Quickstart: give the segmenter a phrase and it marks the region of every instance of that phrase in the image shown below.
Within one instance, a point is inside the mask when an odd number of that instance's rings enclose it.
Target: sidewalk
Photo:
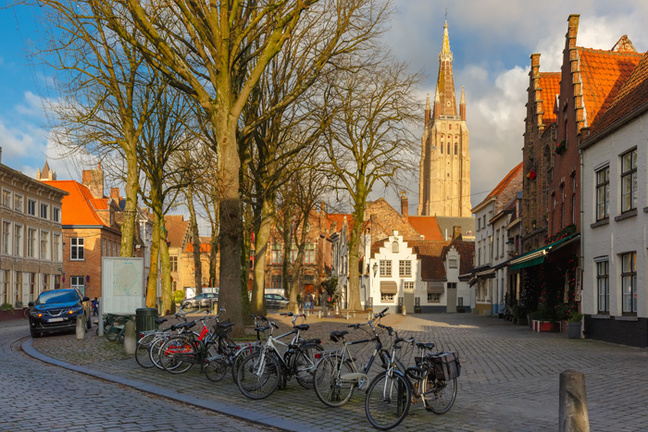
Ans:
[[[428,431],[432,428],[438,431],[556,431],[558,423],[558,382],[560,372],[566,369],[576,369],[585,372],[591,430],[639,431],[648,429],[642,410],[637,407],[637,402],[646,399],[648,388],[645,370],[648,355],[645,350],[593,341],[568,339],[564,334],[534,333],[524,326],[516,326],[495,318],[477,317],[465,314],[417,314],[405,316],[391,315],[382,320],[384,324],[393,326],[405,335],[412,335],[423,341],[434,341],[440,348],[459,350],[462,362],[462,375],[458,380],[459,388],[456,403],[447,414],[438,417],[413,404],[407,418],[396,430]],[[209,382],[196,366],[183,375],[172,375],[156,369],[141,369],[133,358],[125,355],[118,343],[111,343],[95,336],[93,329],[83,341],[76,341],[74,335],[29,339],[22,345],[26,353],[44,361],[161,396],[291,431],[372,430],[364,415],[364,393],[358,392],[348,404],[340,408],[326,408],[311,390],[302,389],[293,379],[287,389],[278,391],[266,399],[255,401],[243,397],[229,375],[220,383]],[[320,337],[326,345],[332,347],[327,335],[332,329],[345,330],[348,320],[309,318],[309,337]],[[284,324],[281,331],[290,328]]]

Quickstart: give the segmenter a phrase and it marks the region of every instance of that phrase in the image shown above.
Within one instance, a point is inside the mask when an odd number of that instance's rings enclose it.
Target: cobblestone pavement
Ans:
[[[402,335],[412,335],[422,341],[433,341],[442,349],[459,351],[462,362],[462,371],[456,403],[448,413],[437,416],[413,405],[408,416],[396,430],[421,431],[554,431],[558,429],[559,373],[568,369],[577,369],[585,374],[591,431],[648,431],[648,423],[643,408],[648,396],[648,379],[645,372],[648,361],[648,350],[589,340],[569,340],[565,334],[531,332],[528,327],[515,325],[496,318],[478,317],[466,314],[418,314],[409,316],[392,315],[385,318],[382,323],[396,327]],[[95,336],[93,331],[82,341],[76,341],[74,335],[47,337],[35,340],[32,347],[41,353],[68,363],[77,363],[82,371],[160,395],[288,430],[364,431],[371,430],[364,413],[364,393],[358,392],[348,404],[340,408],[326,408],[317,398],[313,391],[302,389],[294,380],[289,382],[287,389],[278,391],[265,400],[251,401],[243,396],[229,376],[219,383],[212,383],[205,378],[196,366],[184,375],[171,375],[161,370],[140,368],[132,357],[125,356],[117,343],[109,343]],[[320,337],[328,344],[328,333],[333,329],[345,329],[347,323],[363,321],[360,317],[352,320],[308,318],[311,328],[306,337]],[[290,328],[284,320],[281,330]]]

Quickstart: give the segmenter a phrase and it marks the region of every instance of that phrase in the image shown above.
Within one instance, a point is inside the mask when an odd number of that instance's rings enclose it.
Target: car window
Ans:
[[[67,291],[69,290],[61,291],[54,290],[41,293],[37,300],[36,304],[51,304],[69,302],[74,302],[79,301],[78,296],[75,291]]]

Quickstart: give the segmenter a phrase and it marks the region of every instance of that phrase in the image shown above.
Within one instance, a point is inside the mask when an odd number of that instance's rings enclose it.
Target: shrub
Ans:
[[[176,303],[181,303],[183,299],[184,301],[185,295],[185,291],[182,289],[177,289],[173,294],[173,302]]]
[[[9,303],[4,303],[0,305],[0,310],[5,311],[13,311],[14,309],[14,307]]]

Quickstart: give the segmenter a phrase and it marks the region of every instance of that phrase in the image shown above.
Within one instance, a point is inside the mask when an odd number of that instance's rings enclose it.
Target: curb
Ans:
[[[312,425],[281,419],[280,417],[264,415],[245,409],[179,393],[173,390],[142,382],[99,371],[83,366],[75,365],[49,357],[36,350],[33,346],[33,339],[28,337],[21,345],[22,350],[31,357],[46,363],[107,381],[130,387],[137,390],[219,413],[267,426],[294,432],[303,432],[307,431],[318,432],[326,431]]]

